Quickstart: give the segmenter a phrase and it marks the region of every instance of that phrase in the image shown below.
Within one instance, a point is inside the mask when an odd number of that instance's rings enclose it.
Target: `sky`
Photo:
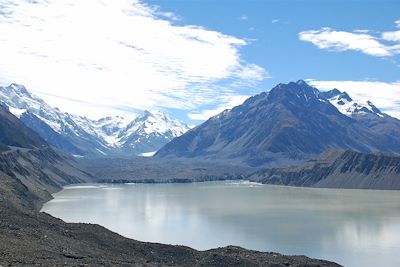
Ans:
[[[15,83],[23,84],[27,89],[63,111],[91,118],[120,115],[131,118],[145,110],[161,110],[187,123],[195,125],[224,110],[240,104],[248,97],[271,89],[277,84],[303,79],[321,90],[337,89],[348,92],[354,99],[371,100],[379,109],[400,119],[400,1],[394,0],[290,0],[87,0],[83,1],[49,0],[0,0],[0,86]]]

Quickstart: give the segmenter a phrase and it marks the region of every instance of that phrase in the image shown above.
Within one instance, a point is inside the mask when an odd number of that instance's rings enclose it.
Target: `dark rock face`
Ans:
[[[400,153],[400,135],[396,136],[400,128],[400,121],[386,115],[382,118],[374,115],[373,121],[361,115],[353,118],[340,113],[328,100],[323,94],[303,81],[279,84],[268,93],[262,93],[248,99],[241,105],[221,113],[183,135],[173,140],[158,151],[156,157],[180,157],[231,158],[236,158],[246,162],[251,165],[258,165],[276,160],[280,158],[308,158],[329,149],[350,149],[363,152],[382,151]],[[386,124],[390,124],[391,130],[386,130]],[[350,98],[346,93],[343,98]],[[330,94],[338,93],[334,91]]]
[[[37,148],[47,146],[47,143],[35,132],[26,126],[22,123],[4,107],[0,104],[0,142],[3,146],[3,150],[7,150],[7,146],[13,146],[27,148]]]
[[[400,189],[400,156],[391,154],[376,153],[368,154],[352,151],[334,151],[325,153],[316,159],[310,160],[300,166],[281,168],[274,168],[264,169],[251,174],[248,178],[252,180],[268,184],[299,186],[343,188],[370,189]]]

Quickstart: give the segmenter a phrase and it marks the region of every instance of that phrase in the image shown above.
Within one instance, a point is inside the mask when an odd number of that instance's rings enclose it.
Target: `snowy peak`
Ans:
[[[173,139],[185,133],[189,128],[187,125],[177,120],[174,120],[164,113],[159,111],[144,111],[143,115],[139,116],[127,125],[125,129],[120,132],[117,139],[117,143],[121,150],[135,150],[139,155],[146,156],[150,155],[149,152],[155,153],[154,152]]]
[[[16,94],[20,96],[23,96],[32,97],[31,95],[23,85],[15,84],[17,83],[13,83],[6,87],[5,86],[5,91],[10,94]]]
[[[28,92],[26,88],[22,85],[16,84],[14,83],[6,87],[1,87],[0,93],[2,101],[6,103],[9,105],[23,109],[34,108],[39,109],[46,104],[45,103],[44,101]]]
[[[107,117],[95,120],[80,116],[61,112],[58,108],[54,108],[49,105],[43,100],[29,92],[24,86],[16,84],[12,84],[6,87],[0,87],[0,103],[9,109],[8,110],[23,121],[26,125],[37,132],[49,143],[68,152],[76,154],[100,155],[125,153],[132,154],[155,151],[174,138],[183,134],[190,128],[187,125],[171,118],[163,112],[157,111],[144,111],[143,115],[137,117],[133,120],[124,118],[120,116],[111,117]]]
[[[124,128],[130,123],[129,119],[125,119],[125,118],[120,116],[116,116],[114,117],[108,117],[102,118],[96,121],[93,121],[93,123],[96,127],[97,128],[103,132],[108,135],[112,135]]]
[[[330,101],[331,104],[333,105],[343,114],[350,117],[356,115],[372,114],[381,117],[385,116],[378,108],[369,101],[353,100],[346,92],[342,92],[337,89],[335,89],[325,92],[321,92],[321,95]]]
[[[160,111],[151,111],[145,110],[143,114],[128,124],[125,130],[122,134],[126,138],[132,135],[161,135],[167,136],[172,139],[173,138],[181,135],[190,129],[187,125],[177,120],[171,118],[166,114]]]
[[[19,118],[25,113],[29,112],[33,114],[39,118],[48,125],[55,131],[59,133],[61,132],[64,125],[62,125],[62,121],[64,121],[65,114],[64,114],[57,109],[51,107],[43,100],[28,92],[26,88],[22,85],[14,84],[14,83],[9,86],[5,87],[0,87],[0,99],[5,105],[9,107],[10,112]]]

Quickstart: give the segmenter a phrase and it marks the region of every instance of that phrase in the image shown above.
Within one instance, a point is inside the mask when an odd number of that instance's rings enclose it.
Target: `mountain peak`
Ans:
[[[143,112],[143,116],[152,116],[153,115],[152,112],[151,112],[148,110],[144,110]]]
[[[343,114],[347,116],[351,117],[355,115],[372,114],[381,117],[383,116],[382,112],[370,101],[355,100],[350,97],[346,92],[342,92],[338,89],[334,89],[329,91],[319,93],[321,96],[329,101],[333,105]]]
[[[31,95],[24,86],[16,83],[12,83],[4,89],[8,91],[8,93],[14,92],[16,94],[21,95],[25,95],[31,97]]]
[[[172,119],[164,113],[159,111],[144,111],[142,115],[133,120],[130,118],[124,118],[119,116],[107,117],[96,120],[77,115],[70,114],[59,110],[50,106],[43,100],[30,93],[24,86],[16,84],[12,84],[6,87],[0,87],[0,102],[9,109],[11,113],[20,118],[28,126],[35,130],[46,140],[53,145],[68,152],[89,155],[128,153],[137,153],[155,151],[173,138],[186,132],[189,128],[184,124],[176,120]],[[159,139],[154,141],[154,135]]]
[[[140,117],[161,117],[170,119],[166,113],[162,111],[158,110],[144,110],[143,113],[144,114]]]
[[[295,101],[297,103],[307,103],[307,105],[313,103],[322,101],[319,97],[319,91],[315,88],[309,85],[303,80],[300,80],[296,82],[290,82],[287,84],[281,83],[276,86],[270,91],[268,95],[268,99],[273,102],[279,102],[284,101],[287,103]]]
[[[294,93],[300,92],[304,92],[315,93],[316,89],[303,80],[298,80],[297,82],[293,82],[293,81],[286,84],[285,83],[281,83],[274,87],[271,91],[278,90],[289,92],[296,92]]]
[[[349,102],[353,101],[353,100],[346,92],[342,92],[342,94],[341,92],[338,99],[341,100],[345,100]]]
[[[305,81],[300,79],[300,80],[297,81],[296,84],[301,85],[308,85]]]
[[[338,96],[342,93],[339,89],[335,88],[334,89],[327,91],[321,92],[321,94],[324,98],[328,99]]]
[[[360,116],[355,116],[350,119],[344,115],[340,104],[332,102],[324,97],[324,93],[302,81],[279,84],[269,91],[268,95],[260,94],[247,100],[242,104],[226,112],[228,114],[221,116],[217,116],[169,142],[154,155],[158,157],[178,157],[208,159],[212,160],[221,159],[237,160],[255,166],[263,164],[288,164],[288,160],[304,159],[329,149],[349,149],[368,152],[379,150],[400,153],[400,134],[392,134],[400,132],[400,121],[389,121],[380,117],[372,118],[363,116],[363,110],[359,111]],[[343,93],[338,90],[332,90],[330,96],[334,96],[336,101],[342,101],[350,108],[353,103],[347,93]],[[372,105],[366,104],[366,108],[372,110]],[[355,110],[353,106],[349,112]]]

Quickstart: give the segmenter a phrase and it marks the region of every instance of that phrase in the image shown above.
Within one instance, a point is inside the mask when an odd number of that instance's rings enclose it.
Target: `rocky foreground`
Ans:
[[[187,247],[141,242],[125,238],[98,225],[66,223],[47,214],[38,212],[42,204],[51,198],[50,194],[61,189],[63,185],[74,183],[93,181],[91,175],[77,169],[64,158],[50,149],[44,148],[37,150],[13,151],[0,154],[0,266],[276,266],[341,266],[334,263],[326,261],[311,259],[304,256],[287,256],[276,253],[269,253],[252,251],[233,246],[205,251],[197,251]]]

